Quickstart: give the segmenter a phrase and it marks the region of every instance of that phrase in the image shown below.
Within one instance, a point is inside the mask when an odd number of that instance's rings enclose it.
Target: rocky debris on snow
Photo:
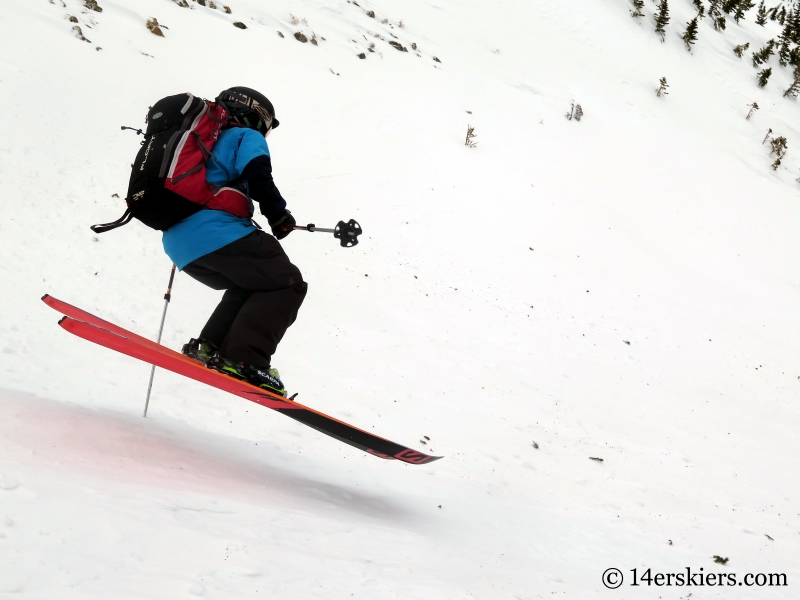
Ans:
[[[77,25],[75,25],[72,29],[74,33],[75,31],[76,36],[79,40],[91,43],[91,41],[85,37],[84,36],[82,32],[81,27]]]
[[[357,55],[359,59],[366,59],[366,54],[362,52]]]
[[[189,4],[188,4],[187,0],[173,0],[175,4],[176,4],[180,7],[187,8],[189,8]]]
[[[308,38],[301,32],[296,32],[294,35],[295,39],[301,42],[302,43],[306,43],[308,42]]]
[[[101,12],[104,10],[98,5],[96,0],[84,0],[84,6],[88,9],[97,12]]]
[[[532,442],[532,447],[535,449],[539,449],[539,446],[537,442],[535,441]]]
[[[281,38],[285,38],[284,34],[280,31],[277,32],[278,34]]]
[[[715,563],[725,565],[729,560],[729,558],[724,558],[718,555],[715,555],[711,558],[713,558]]]
[[[388,42],[391,46],[398,50],[402,52],[408,52],[407,48],[403,46],[399,43],[395,41],[392,40]]]
[[[630,346],[631,344],[631,342],[627,340],[623,340],[624,343]]]
[[[774,537],[773,539],[770,535],[766,534],[765,535],[770,541],[774,541]]]
[[[67,16],[68,21],[73,23],[77,23],[79,22],[76,16],[68,15]]]
[[[367,11],[366,13],[368,17],[375,18],[375,14],[374,11]]]
[[[235,22],[233,22],[233,25],[238,28],[243,29],[247,29],[247,27],[243,22],[239,21]]]
[[[151,31],[155,35],[162,37],[164,37],[164,35],[159,23],[158,24],[157,18],[153,17],[147,20],[146,25],[147,29]]]
[[[441,60],[437,58],[439,57],[434,56],[433,59],[436,63],[437,62],[441,63]]]
[[[604,459],[597,457],[589,457],[589,459],[595,461],[600,462],[604,462]]]

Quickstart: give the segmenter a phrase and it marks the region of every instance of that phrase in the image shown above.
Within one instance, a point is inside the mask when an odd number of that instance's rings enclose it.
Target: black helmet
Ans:
[[[235,121],[258,131],[264,135],[271,129],[279,127],[279,122],[275,117],[275,112],[272,103],[261,93],[248,87],[238,86],[223,91],[216,100],[224,104]]]

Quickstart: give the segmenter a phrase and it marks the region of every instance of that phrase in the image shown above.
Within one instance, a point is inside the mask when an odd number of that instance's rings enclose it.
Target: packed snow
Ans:
[[[750,41],[750,53],[781,33],[779,23],[755,24],[755,9],[720,33],[704,18],[691,53],[679,37],[696,11],[692,0],[672,0],[665,40],[654,32],[652,2],[634,19],[630,1],[232,0],[185,3],[169,0],[29,0],[4,3],[0,13],[0,190],[0,282],[0,597],[77,599],[100,598],[570,598],[800,598],[800,240],[800,125],[797,101],[783,95],[794,74],[771,58],[772,79],[760,89],[748,54],[738,59],[731,48]],[[444,459],[426,466],[380,460],[257,405],[158,369],[147,419],[142,412],[150,366],[71,336],[56,325],[60,316],[38,300],[46,292],[151,338],[157,334],[170,267],[157,233],[138,223],[98,236],[88,228],[122,214],[130,166],[141,138],[119,126],[141,127],[148,107],[163,96],[188,91],[208,98],[233,85],[253,86],[271,98],[282,126],[269,137],[276,182],[299,223],[328,227],[355,217],[365,230],[357,247],[344,250],[329,234],[296,231],[282,243],[310,285],[306,301],[273,360],[290,392],[317,410]],[[198,333],[220,294],[178,274],[162,342],[175,349]],[[631,586],[632,569],[655,573],[787,574],[787,586]],[[767,130],[788,140],[788,153],[775,171]],[[609,567],[623,572],[623,586],[609,591],[601,578]],[[582,120],[564,118],[573,102],[582,106]],[[666,97],[654,94],[662,76],[670,83]],[[147,20],[157,19],[163,38],[147,30]],[[478,146],[464,144],[471,125]]]

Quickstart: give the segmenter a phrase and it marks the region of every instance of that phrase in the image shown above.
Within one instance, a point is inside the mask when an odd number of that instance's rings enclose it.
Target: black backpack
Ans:
[[[123,216],[111,223],[94,225],[90,228],[98,234],[127,224],[133,217],[155,230],[165,230],[204,208],[223,210],[242,217],[252,216],[252,205],[247,196],[237,189],[229,187],[215,188],[206,183],[206,163],[223,126],[228,125],[228,111],[222,102],[215,103],[184,93],[160,99],[147,113],[147,131],[133,130],[145,136],[133,165],[126,198],[127,208]]]

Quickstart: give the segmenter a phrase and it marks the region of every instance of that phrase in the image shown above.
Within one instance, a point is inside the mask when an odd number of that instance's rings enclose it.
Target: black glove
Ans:
[[[293,231],[293,227],[296,225],[296,221],[288,209],[284,211],[284,212],[277,220],[269,222],[273,235],[279,240],[283,239]]]

